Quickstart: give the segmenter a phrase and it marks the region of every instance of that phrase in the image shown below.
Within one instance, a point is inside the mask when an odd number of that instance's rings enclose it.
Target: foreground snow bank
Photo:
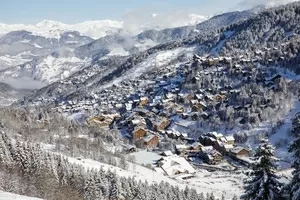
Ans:
[[[0,200],[42,200],[38,198],[36,198],[24,196],[19,195],[11,193],[0,191]]]

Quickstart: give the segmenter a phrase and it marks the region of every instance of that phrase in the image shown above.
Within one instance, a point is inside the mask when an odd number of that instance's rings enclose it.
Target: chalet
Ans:
[[[159,139],[158,136],[154,135],[148,135],[147,137],[143,138],[144,143],[144,147],[146,148],[150,148],[152,149],[157,147],[159,143]]]
[[[119,115],[115,114],[117,115],[112,114],[110,115],[102,115],[94,117],[88,120],[88,122],[90,125],[103,127],[104,128],[109,128],[109,126],[113,123],[115,119],[119,117]]]
[[[230,150],[232,151],[230,151],[233,156],[236,157],[249,157],[250,155],[250,151],[248,149],[241,147],[236,147],[234,148]]]
[[[180,154],[189,149],[190,148],[186,145],[175,145],[175,149],[177,154]]]
[[[147,123],[146,122],[146,118],[139,115],[139,113],[135,113],[137,112],[133,113],[132,118],[130,118],[129,123],[129,128],[133,128],[137,126],[144,127],[146,127]]]
[[[225,95],[223,95],[218,94],[214,96],[215,101],[220,102],[222,102],[228,99],[227,98]]]
[[[202,100],[203,99],[203,95],[201,94],[196,94],[195,96],[198,100]]]
[[[214,146],[216,144],[217,140],[214,138],[210,137],[206,135],[201,135],[199,138],[199,142],[204,146]]]
[[[225,143],[232,145],[234,145],[235,141],[234,137],[232,136],[227,136],[225,137],[227,142]]]
[[[207,135],[214,138],[214,139],[218,139],[217,140],[223,137],[223,134],[222,133],[212,132],[208,132]]]
[[[210,164],[216,164],[222,161],[223,158],[221,153],[216,150],[211,146],[206,146],[208,147],[202,147],[200,154],[199,153],[200,158],[201,158],[206,162]]]
[[[224,155],[226,155],[230,153],[230,152],[234,147],[234,146],[230,144],[226,144],[219,141],[218,142],[217,144],[219,144],[213,147]]]
[[[177,156],[178,155],[172,155],[174,156],[163,157],[157,161],[157,167],[161,168],[164,172],[166,175],[171,176],[182,174],[193,174],[196,172],[195,170],[189,163],[185,158]]]
[[[182,135],[180,132],[176,131],[168,130],[167,133],[168,137],[173,139],[177,139],[181,137]]]
[[[149,101],[148,97],[141,97],[140,100],[139,105],[143,107],[144,106],[146,106],[149,102]]]
[[[165,130],[170,124],[171,123],[168,118],[161,117],[163,118],[156,118],[155,121],[152,122],[152,126],[153,126],[155,130],[160,131]]]
[[[147,134],[147,130],[141,127],[139,127],[135,128],[132,132],[132,137],[134,141],[138,140],[146,136]]]
[[[214,101],[214,96],[209,94],[206,94],[204,98],[206,101]]]

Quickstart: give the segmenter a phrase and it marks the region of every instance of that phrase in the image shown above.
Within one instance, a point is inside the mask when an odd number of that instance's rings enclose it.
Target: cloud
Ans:
[[[14,78],[4,78],[0,79],[0,82],[3,82],[10,85],[11,86],[17,89],[39,89],[46,86],[46,84],[40,81],[30,79],[29,77],[21,77],[16,79]]]
[[[152,28],[162,29],[167,28],[172,28],[181,26],[194,25],[203,21],[207,19],[207,17],[200,14],[194,14],[187,11],[174,11],[160,13],[149,10],[141,9],[136,11],[127,12],[123,17],[123,23],[124,29],[133,34],[137,34],[144,30]]]
[[[272,7],[275,6],[286,4],[298,1],[299,0],[245,0],[241,1],[238,5],[240,8],[245,9],[250,8],[261,5],[264,5]]]

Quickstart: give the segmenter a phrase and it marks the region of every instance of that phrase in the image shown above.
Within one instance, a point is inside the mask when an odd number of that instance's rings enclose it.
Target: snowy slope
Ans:
[[[208,172],[204,170],[197,170],[195,177],[187,180],[176,179],[170,178],[152,170],[142,166],[130,163],[128,170],[124,170],[120,168],[88,159],[78,160],[74,158],[68,157],[68,160],[73,163],[79,164],[83,166],[87,169],[100,169],[114,171],[120,176],[125,177],[131,177],[144,182],[146,181],[151,184],[154,183],[159,183],[163,181],[168,183],[174,186],[178,186],[180,189],[184,189],[187,186],[197,190],[197,192],[201,193],[203,192],[204,194],[213,192],[216,197],[221,197],[223,193],[227,199],[229,199],[236,194],[238,196],[242,194],[242,186],[244,176],[242,174],[238,174],[222,172]]]
[[[42,200],[38,198],[36,198],[24,196],[19,195],[11,193],[0,191],[0,200]]]
[[[24,57],[25,52],[14,56],[8,55],[0,56],[0,70],[1,70],[8,67],[20,65],[30,61],[31,59],[25,56]]]
[[[79,70],[88,65],[89,61],[87,60],[82,60],[76,57],[55,57],[51,55],[45,57],[39,58],[18,66],[8,68],[4,70],[0,71],[0,79],[13,78],[25,78],[23,77],[30,78],[47,83],[52,83],[56,81],[61,80],[69,76],[73,73]]]
[[[121,76],[117,78],[112,82],[102,86],[105,88],[110,87],[114,84],[118,85],[118,84],[124,80],[133,80],[137,77],[147,72],[155,70],[168,64],[174,59],[178,58],[180,55],[184,55],[188,57],[192,57],[193,53],[196,51],[196,47],[192,47],[184,48],[186,47],[182,47],[174,49],[165,51],[163,51],[159,52],[152,55],[148,58],[133,68],[126,72]]]

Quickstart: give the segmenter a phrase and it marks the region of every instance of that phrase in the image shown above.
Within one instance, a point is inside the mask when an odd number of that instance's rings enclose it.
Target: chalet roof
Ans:
[[[227,136],[225,137],[227,141],[235,141],[234,137],[232,136]]]
[[[175,148],[179,151],[183,150],[184,149],[188,149],[188,146],[184,145],[175,145]]]
[[[213,132],[209,132],[208,134],[215,137],[215,138],[219,138],[224,136],[223,135],[222,133]]]
[[[187,173],[191,174],[196,172],[195,170],[189,163],[185,158],[177,156],[178,155],[172,155],[174,156],[165,157],[161,159],[162,166],[160,167],[163,169],[167,175],[171,176],[177,174],[178,172],[181,173]]]
[[[231,150],[235,147],[233,145],[225,144],[224,147],[227,151],[230,150]]]
[[[214,150],[213,146],[204,146],[203,148],[202,146],[202,151],[205,153],[207,153]]]
[[[246,148],[238,146],[239,147],[235,147],[232,149],[231,150],[232,153],[237,154],[243,150],[250,151],[246,149]]]
[[[168,156],[172,156],[174,154],[170,151],[165,151],[161,153],[163,154],[161,155]]]
[[[197,99],[202,99],[203,97],[203,95],[201,94],[197,94],[195,95]]]
[[[198,102],[198,100],[191,100],[189,101],[193,104],[197,104]]]
[[[142,121],[138,119],[134,119],[130,122],[132,122],[132,124],[136,125],[140,123]]]
[[[144,142],[148,143],[149,142],[154,138],[158,136],[155,135],[150,135],[146,136],[144,139],[143,137]]]
[[[147,101],[148,99],[148,97],[141,97],[140,100],[143,101]]]

